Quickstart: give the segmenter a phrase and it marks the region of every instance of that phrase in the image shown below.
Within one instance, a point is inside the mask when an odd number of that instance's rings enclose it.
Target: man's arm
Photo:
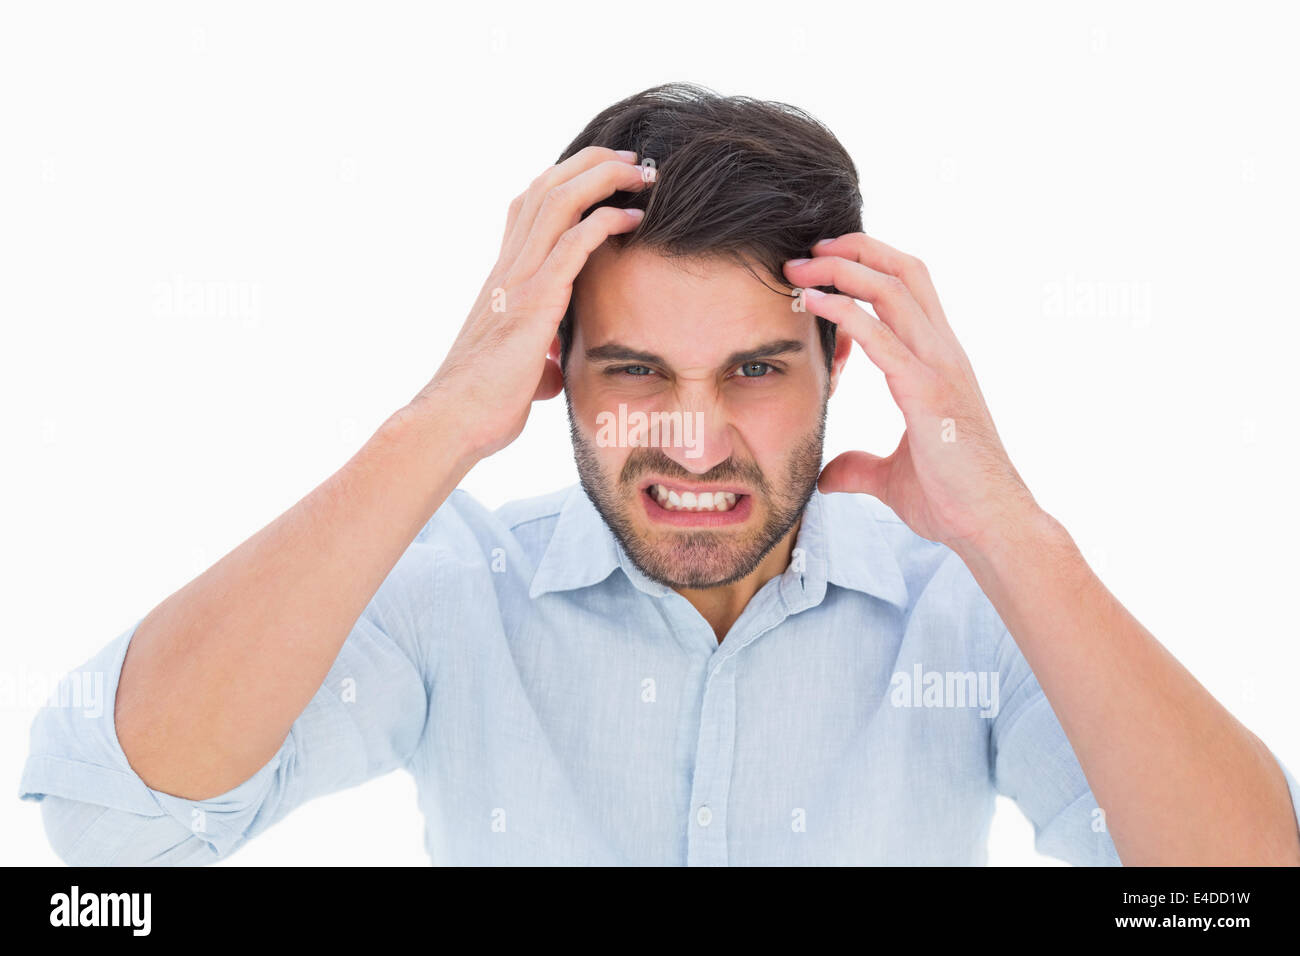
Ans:
[[[1124,608],[1091,570],[1066,530],[1046,512],[1032,508],[999,528],[997,534],[957,550],[1012,635],[1046,695],[1079,760],[1122,861],[1127,865],[1300,865],[1300,835],[1289,789],[1279,764],[1265,745],[1233,716]]]
[[[1022,652],[965,565],[961,566],[980,611],[970,619],[979,622],[982,655],[998,681],[998,705],[991,717],[989,737],[990,779],[996,792],[1013,800],[1020,811],[1033,825],[1034,847],[1039,853],[1078,866],[1123,866],[1105,816],[1062,726]],[[950,560],[962,565],[960,558],[954,554]]]
[[[923,263],[863,233],[851,233],[814,245],[812,258],[787,262],[785,268],[805,310],[836,322],[881,370],[907,425],[897,449],[886,457],[851,451],[828,463],[819,480],[821,491],[862,491],[882,499],[918,535],[948,545],[965,561],[1037,677],[1103,810],[1116,849],[1125,864],[1300,864],[1300,832],[1282,768],[1259,739],[1233,718],[1123,607],[1090,570],[1064,528],[1040,509],[1006,454],[965,352],[956,339]],[[812,286],[833,286],[846,294],[823,294]],[[854,299],[871,303],[875,316],[859,306]]]
[[[117,737],[133,769],[150,788],[198,801],[223,793],[247,779],[276,753],[294,722],[321,685],[358,617],[407,547],[472,464],[462,450],[448,409],[425,416],[399,415],[389,420],[347,463],[302,500],[151,611],[136,627],[123,663],[114,712]]]
[[[439,372],[411,403],[389,419],[343,467],[286,512],[151,611],[138,625],[124,660],[114,711],[118,738],[134,772],[152,789],[196,800],[218,795],[246,780],[275,755],[299,714],[315,694],[362,611],[415,536],[475,462],[512,442],[524,426],[532,400],[556,396],[563,385],[553,343],[576,277],[588,257],[608,236],[636,228],[640,212],[604,206],[582,219],[583,212],[617,191],[639,190],[649,183],[634,155],[591,146],[541,173],[510,207],[499,258]]]

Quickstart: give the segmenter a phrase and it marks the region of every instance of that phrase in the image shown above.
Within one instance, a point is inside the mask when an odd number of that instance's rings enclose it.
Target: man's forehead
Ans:
[[[780,294],[756,279],[757,267],[752,271],[733,259],[716,256],[670,256],[640,245],[619,251],[606,242],[590,255],[575,284],[575,289],[598,305],[612,300],[622,305],[634,305],[652,293],[655,297],[716,299],[723,295],[740,296],[757,301],[767,301]]]
[[[606,245],[594,252],[574,286],[575,339],[580,338],[582,351],[618,346],[658,354],[689,355],[703,363],[738,350],[760,347],[777,339],[804,339],[812,330],[811,315],[792,311],[790,294],[755,266],[753,272],[736,262],[719,258],[668,257],[641,246],[617,252]]]

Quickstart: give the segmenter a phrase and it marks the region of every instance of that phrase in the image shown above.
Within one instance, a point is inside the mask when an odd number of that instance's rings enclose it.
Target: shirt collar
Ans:
[[[815,516],[812,526],[820,535],[810,538],[809,547],[816,549],[819,537],[826,560],[825,578],[828,582],[874,596],[902,608],[908,607],[909,596],[904,575],[878,513],[884,506],[870,496],[853,493],[833,493],[828,495],[815,491],[805,512],[805,525],[811,516]]]
[[[547,592],[575,589],[599,583],[620,564],[619,544],[579,483],[570,488],[563,502],[555,528],[531,581],[529,595],[533,599]]]
[[[873,507],[861,495],[841,493],[827,495],[815,490],[807,503],[795,545],[797,552],[785,574],[811,605],[821,602],[828,582],[865,593],[901,607],[907,607],[908,594],[903,573]],[[642,591],[657,597],[669,593],[671,589],[648,578],[632,563],[580,484],[573,485],[563,502],[553,534],[531,580],[529,596],[534,599],[547,592],[577,589],[599,583],[618,567]]]

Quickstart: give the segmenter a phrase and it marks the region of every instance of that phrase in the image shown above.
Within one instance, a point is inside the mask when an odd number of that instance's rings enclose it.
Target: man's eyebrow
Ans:
[[[618,343],[610,343],[604,345],[588,348],[585,352],[586,359],[593,362],[608,361],[630,361],[661,365],[665,364],[664,360],[656,354],[636,350]]]
[[[768,342],[754,348],[733,352],[724,364],[726,368],[746,362],[783,355],[797,353],[803,351],[804,346],[801,341],[792,339],[782,339]]]
[[[614,361],[625,361],[642,363],[650,365],[666,366],[668,364],[660,355],[634,349],[618,343],[609,343],[604,345],[588,348],[585,352],[586,359],[591,362]],[[782,355],[803,352],[804,346],[801,341],[792,339],[778,339],[750,348],[733,352],[722,365],[728,368],[745,362]]]

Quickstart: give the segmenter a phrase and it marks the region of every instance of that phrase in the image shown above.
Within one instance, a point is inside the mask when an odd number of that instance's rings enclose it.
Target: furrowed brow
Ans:
[[[771,341],[751,349],[742,350],[732,353],[723,365],[728,368],[747,362],[784,355],[802,352],[804,348],[802,341],[789,339]]]
[[[742,363],[802,352],[805,346],[801,341],[792,339],[781,339],[771,341],[754,347],[734,352],[722,363],[722,368],[730,368]],[[587,360],[593,362],[627,361],[667,367],[667,363],[660,355],[634,349],[618,343],[609,343],[604,345],[588,348],[584,353]]]
[[[640,362],[647,364],[653,364],[662,366],[666,364],[663,358],[655,354],[636,350],[617,343],[610,343],[604,345],[588,348],[585,352],[586,360],[593,362],[622,361]]]

